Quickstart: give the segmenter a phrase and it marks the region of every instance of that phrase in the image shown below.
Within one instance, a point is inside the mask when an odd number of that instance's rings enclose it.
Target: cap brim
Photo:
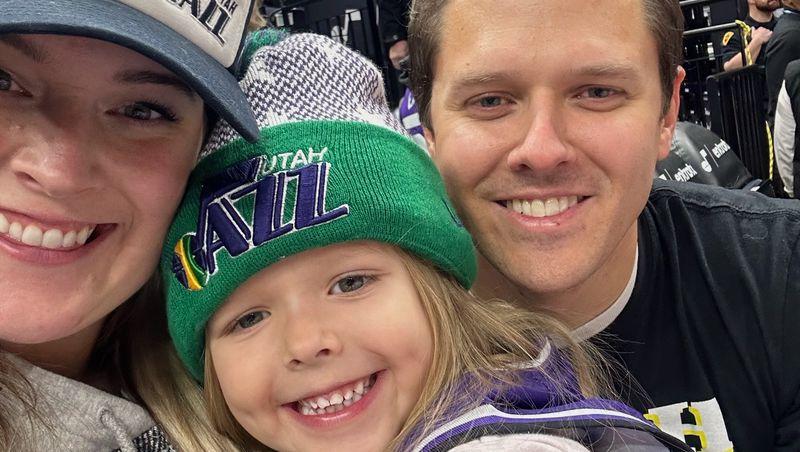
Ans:
[[[0,10],[0,34],[10,33],[31,34],[57,34],[81,36],[107,41],[136,51],[152,59],[182,78],[191,88],[195,90],[208,106],[224,119],[248,141],[257,141],[259,134],[257,123],[246,97],[231,72],[193,43],[166,25],[131,7],[113,0],[3,0]]]

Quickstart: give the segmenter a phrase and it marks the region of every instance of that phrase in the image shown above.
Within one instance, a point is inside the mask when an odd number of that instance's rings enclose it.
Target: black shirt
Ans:
[[[744,47],[743,45],[741,32],[739,29],[728,31],[723,35],[722,42],[722,57],[724,62],[727,62],[738,54],[741,54]],[[759,22],[749,16],[744,21],[751,29],[764,27],[772,31],[778,21],[774,16],[770,21],[765,23]],[[766,60],[765,53],[763,46],[754,64],[760,65],[764,65]]]
[[[669,432],[683,434],[685,442],[705,450],[727,450],[732,440],[736,452],[800,451],[800,202],[771,199],[758,194],[688,183],[656,181],[647,205],[639,219],[639,265],[634,291],[619,317],[599,336],[641,385],[646,394],[639,393],[631,383],[619,383],[623,398]]]
[[[800,12],[785,7],[785,11],[776,24],[773,34],[768,42],[766,52],[766,70],[767,86],[769,97],[769,112],[768,117],[770,124],[774,124],[774,116],[778,97],[783,81],[784,73],[789,62],[800,58]]]

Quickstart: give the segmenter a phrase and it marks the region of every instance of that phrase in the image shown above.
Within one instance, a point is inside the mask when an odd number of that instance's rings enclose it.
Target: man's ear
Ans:
[[[433,158],[435,158],[436,154],[435,141],[435,137],[433,131],[423,126],[423,134],[426,142],[429,155]]]
[[[673,82],[671,98],[668,109],[662,118],[661,133],[659,144],[658,160],[662,160],[668,156],[670,150],[675,127],[677,123],[680,104],[680,88],[686,74],[684,68],[678,66],[676,75]]]

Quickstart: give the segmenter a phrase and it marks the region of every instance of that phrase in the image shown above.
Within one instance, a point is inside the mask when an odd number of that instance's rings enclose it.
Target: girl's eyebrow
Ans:
[[[0,42],[15,49],[32,60],[37,63],[44,63],[50,57],[44,49],[18,35],[12,34],[0,35]]]
[[[134,84],[153,84],[171,87],[175,88],[182,93],[191,99],[195,99],[196,95],[195,91],[188,86],[183,80],[171,74],[147,70],[127,70],[118,73],[114,76],[114,80],[118,82]]]

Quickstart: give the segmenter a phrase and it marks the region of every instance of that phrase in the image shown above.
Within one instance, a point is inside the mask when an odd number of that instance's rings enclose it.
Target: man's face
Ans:
[[[656,44],[646,26],[640,0],[582,0],[565,9],[559,0],[507,0],[500,9],[493,0],[452,0],[445,9],[440,51],[436,60],[431,107],[432,130],[426,130],[431,153],[444,177],[451,196],[484,257],[517,286],[531,293],[545,294],[569,290],[602,273],[626,240],[630,250],[636,241],[635,222],[648,197],[656,161],[668,153],[677,107],[675,100],[667,116],[662,116],[662,100]]]
[[[781,0],[750,0],[750,3],[754,5],[758,10],[765,12],[772,12],[781,7]]]

